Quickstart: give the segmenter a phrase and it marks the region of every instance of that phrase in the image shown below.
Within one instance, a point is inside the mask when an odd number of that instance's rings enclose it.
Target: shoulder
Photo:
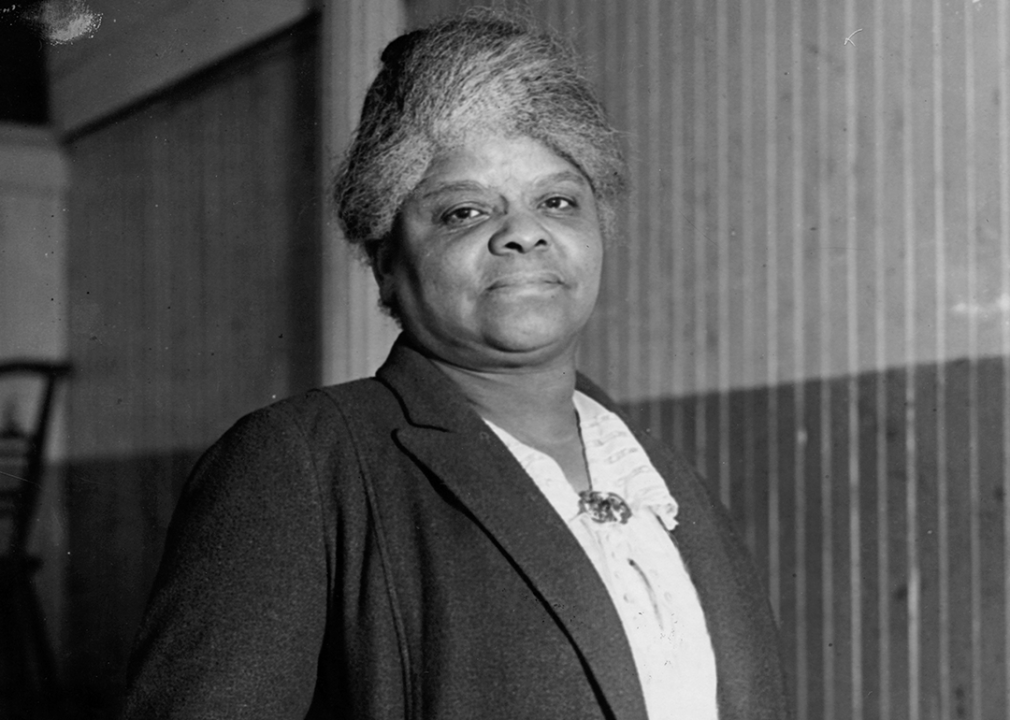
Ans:
[[[347,435],[351,428],[386,423],[396,423],[402,415],[396,397],[383,383],[373,378],[369,378],[315,389],[278,401],[249,413],[238,420],[222,437],[222,441],[249,440],[275,448],[279,444],[298,442],[311,446],[323,441],[329,443]]]
[[[377,435],[376,428],[395,426],[399,412],[396,397],[378,380],[368,379],[311,390],[258,409],[240,418],[202,455],[187,484],[187,495],[199,490],[232,491],[244,488],[257,495],[280,492],[292,492],[295,485],[331,483],[344,476],[355,474],[359,453],[355,443],[364,435]]]
[[[184,487],[177,506],[174,525],[193,525],[200,518],[231,518],[237,526],[271,525],[283,528],[293,518],[322,517],[323,534],[329,537],[339,507],[344,508],[343,514],[361,514],[364,501],[361,438],[381,435],[374,428],[395,425],[397,400],[381,382],[371,379],[312,390],[277,402],[243,416],[208,448],[199,460]],[[258,510],[269,508],[265,515]]]

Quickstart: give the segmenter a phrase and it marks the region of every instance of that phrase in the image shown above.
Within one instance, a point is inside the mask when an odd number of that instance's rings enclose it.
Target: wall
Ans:
[[[322,11],[323,39],[322,133],[324,154],[320,187],[331,188],[333,173],[353,134],[367,87],[378,70],[380,53],[387,43],[404,31],[408,18],[405,0],[372,0],[368,2],[325,3]],[[378,294],[371,273],[343,240],[330,206],[323,209],[326,232],[322,259],[323,279],[323,322],[319,336],[323,358],[322,381],[329,384],[370,376],[385,358],[398,332],[394,323],[378,309]]]
[[[174,448],[199,448],[240,414],[296,388],[313,384],[318,374],[313,318],[317,315],[318,191],[315,186],[317,158],[314,40],[289,34],[269,47],[259,47],[143,106],[126,119],[96,129],[67,146],[77,180],[71,192],[71,295],[75,317],[71,348],[81,360],[81,381],[73,397],[92,420],[75,427],[73,457],[130,455]]]
[[[160,556],[164,534],[180,489],[197,455],[242,415],[274,400],[315,385],[319,379],[320,221],[318,110],[318,21],[311,18],[196,76],[111,121],[76,137],[66,148],[76,178],[70,192],[69,299],[74,311],[69,345],[76,371],[70,395],[70,469],[67,488],[71,555],[65,670],[68,684],[83,702],[110,703],[122,682],[126,659]]]
[[[66,193],[69,175],[65,156],[48,128],[0,124],[0,360],[31,358],[62,360],[67,358],[69,318],[66,285],[67,230],[66,221]],[[65,388],[59,388],[51,424],[47,453],[48,469],[38,511],[39,522],[32,536],[33,550],[44,560],[37,582],[50,637],[59,652],[63,637],[58,631],[65,616],[64,590],[67,544],[62,469],[66,455]],[[33,385],[5,386],[0,391],[0,422],[11,409],[19,423],[25,426],[36,409],[37,387]]]
[[[791,384],[630,403],[629,411],[681,449],[722,490],[740,531],[754,551],[781,623],[785,654],[801,718],[907,718],[1004,717],[1007,709],[1007,567],[1006,468],[1010,460],[1006,440],[1010,427],[1007,415],[1008,367],[1005,357],[963,360]]]
[[[274,0],[270,2],[238,2],[232,0],[147,0],[142,3],[125,0],[88,0],[84,2],[58,2],[51,5],[64,8],[65,21],[78,32],[69,34],[70,42],[51,42],[47,56],[51,96],[52,123],[59,135],[79,130],[237,51],[269,36],[305,16],[313,4],[308,0]]]
[[[67,163],[52,133],[41,127],[0,124],[0,308],[0,357],[35,356],[62,359],[66,351],[67,313],[64,264],[66,249],[65,194],[68,178]]]

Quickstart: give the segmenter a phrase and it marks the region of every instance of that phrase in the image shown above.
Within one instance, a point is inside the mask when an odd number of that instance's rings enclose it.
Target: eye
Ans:
[[[543,201],[542,205],[549,210],[563,211],[575,209],[577,207],[577,203],[569,197],[563,196],[550,196]]]
[[[484,212],[479,208],[469,205],[454,207],[441,215],[441,222],[446,225],[451,226],[459,226],[467,224],[476,220],[483,216]]]

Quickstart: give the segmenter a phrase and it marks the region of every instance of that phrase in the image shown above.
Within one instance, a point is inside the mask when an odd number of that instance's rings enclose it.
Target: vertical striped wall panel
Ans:
[[[781,626],[800,719],[996,718],[1010,713],[1010,502],[1010,166],[1010,2],[1006,0],[764,0],[593,0],[496,3],[526,9],[576,42],[627,144],[634,192],[620,242],[610,248],[600,304],[587,333],[581,364],[645,424],[686,451],[726,502],[763,570]],[[410,3],[411,21],[418,24],[477,3],[455,0]]]
[[[66,478],[67,536],[66,623],[47,629],[61,639],[60,671],[63,691],[88,697],[90,705],[116,707],[130,649],[160,557],[167,526],[184,481],[199,454],[244,413],[319,382],[320,252],[317,107],[318,57],[317,22],[312,18],[70,140],[70,158],[68,295],[71,310],[69,347],[75,375],[69,386],[69,465]]]
[[[204,447],[244,413],[319,380],[316,323],[319,310],[317,157],[315,28],[310,20],[294,31],[72,140],[68,148],[73,178],[70,200],[69,296],[72,310],[70,352],[76,369],[71,391],[72,458],[118,457]]]
[[[624,399],[687,394],[856,373],[904,364],[1001,355],[1010,302],[1004,294],[1006,266],[999,261],[1007,232],[1002,221],[1000,132],[1002,52],[998,32],[1005,2],[970,2],[936,5],[876,1],[742,3],[738,1],[657,3],[643,0],[622,5],[600,2],[546,11],[547,3],[533,3],[535,11],[567,31],[582,48],[616,123],[626,134],[634,191],[623,243],[612,249],[601,306],[584,353],[584,366]]]
[[[386,44],[404,30],[407,20],[404,0],[373,0],[369,2],[324,3],[322,14],[322,128],[324,156],[320,184],[326,191],[332,186],[332,175],[356,128],[364,95],[379,67],[379,57]],[[323,252],[323,305],[320,332],[323,360],[323,380],[328,384],[371,375],[385,358],[398,332],[395,323],[378,309],[378,294],[371,274],[343,239],[329,203],[322,207],[325,224]]]
[[[676,420],[682,449],[710,479],[722,460],[716,447],[698,445],[697,435],[724,432],[732,451],[727,455],[730,511],[756,556],[781,624],[791,685],[803,718],[907,718],[1006,717],[1007,710],[1006,536],[1010,529],[1005,516],[1007,472],[1007,377],[1004,357],[974,361],[968,359],[775,386],[629,403],[630,413],[661,435]],[[981,391],[974,406],[966,402],[973,386]],[[918,412],[908,413],[907,397],[912,396]]]

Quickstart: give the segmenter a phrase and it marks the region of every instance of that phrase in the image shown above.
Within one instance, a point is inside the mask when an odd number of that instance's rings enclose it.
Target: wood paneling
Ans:
[[[365,93],[379,67],[379,57],[386,44],[405,30],[407,22],[406,0],[372,0],[368,2],[326,3],[323,12],[323,133],[325,156],[331,161],[323,167],[322,187],[330,188],[337,161],[349,145],[358,121]],[[327,239],[323,247],[323,314],[326,322],[320,328],[325,383],[330,384],[372,375],[385,358],[399,331],[395,323],[379,309],[378,294],[372,274],[341,236],[332,207],[326,207]]]
[[[68,147],[74,179],[70,201],[70,297],[74,312],[70,347],[76,374],[71,397],[74,458],[120,456],[205,446],[245,412],[318,382],[319,222],[316,29],[312,21],[76,140]]]
[[[80,460],[72,463],[67,472],[67,511],[71,553],[67,583],[68,609],[65,620],[63,649],[58,658],[63,689],[79,717],[110,717],[122,691],[129,654],[162,555],[167,528],[183,485],[200,453],[192,451],[179,451],[120,458]],[[95,709],[93,715],[82,712],[89,705]]]
[[[69,292],[72,309],[70,349],[75,375],[69,394],[70,460],[66,481],[69,563],[62,668],[74,707],[94,706],[94,715],[114,707],[132,640],[159,561],[164,535],[181,487],[197,455],[244,413],[319,382],[320,226],[317,23],[312,19],[74,140],[68,148],[71,163]]]
[[[632,403],[628,411],[653,432],[681,448],[716,488],[723,471],[717,450],[697,442],[698,435],[725,432],[730,448],[728,505],[739,529],[757,559],[781,625],[788,670],[801,718],[861,718],[879,720],[1006,717],[1009,712],[1007,675],[1008,631],[1006,578],[1010,558],[1006,512],[1008,465],[1005,437],[1010,424],[1005,397],[1010,380],[1004,359],[967,360],[781,386]],[[727,421],[719,420],[719,405],[727,407]],[[775,424],[767,422],[771,407],[777,407]]]
[[[622,398],[672,395],[862,372],[879,367],[1002,354],[1007,323],[1006,206],[1005,93],[998,77],[1005,72],[1005,3],[903,4],[857,0],[835,3],[643,2],[612,12],[611,2],[594,3],[595,11],[558,13],[587,57],[616,123],[626,134],[635,195],[621,244],[611,250],[602,301],[584,351],[583,366]]]

